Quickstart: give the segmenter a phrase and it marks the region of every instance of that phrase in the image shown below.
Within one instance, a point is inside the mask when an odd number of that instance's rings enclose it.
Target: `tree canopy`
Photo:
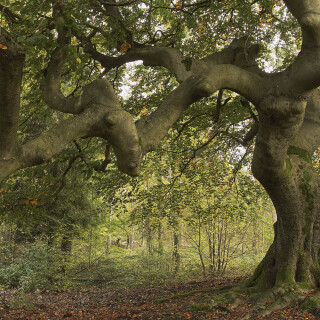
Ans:
[[[275,239],[266,256],[247,285],[248,290],[263,292],[262,301],[272,296],[279,298],[272,308],[278,308],[284,293],[291,297],[285,301],[295,301],[301,298],[305,287],[317,287],[319,283],[316,267],[320,259],[320,208],[318,163],[312,159],[319,150],[320,138],[320,97],[317,89],[320,83],[319,58],[319,28],[320,0],[274,0],[242,1],[207,0],[159,1],[155,0],[135,1],[97,0],[76,1],[72,0],[32,1],[8,0],[1,4],[0,51],[0,180],[4,180],[18,170],[46,163],[62,152],[71,167],[78,158],[94,170],[104,172],[112,159],[111,146],[114,152],[119,170],[132,176],[139,176],[141,160],[159,146],[164,154],[169,147],[162,139],[169,133],[176,142],[184,135],[184,154],[177,160],[182,171],[187,167],[201,165],[195,158],[215,140],[220,145],[212,151],[212,159],[233,150],[233,168],[235,172],[252,156],[252,171],[270,196],[277,212],[278,219],[275,225]],[[298,294],[290,294],[292,287]],[[167,159],[168,172],[172,169]],[[103,153],[102,159],[96,156]]]

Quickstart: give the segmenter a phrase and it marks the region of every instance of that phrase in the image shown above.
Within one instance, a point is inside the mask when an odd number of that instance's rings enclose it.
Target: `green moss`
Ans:
[[[303,229],[303,233],[309,237],[310,235],[311,230],[311,226],[313,222],[314,216],[314,199],[315,197],[312,190],[311,184],[312,178],[311,174],[307,171],[305,169],[300,177],[300,182],[299,187],[304,198],[306,202],[306,207],[304,211],[305,217],[305,224]]]
[[[287,268],[280,268],[277,272],[276,281],[276,285],[279,285],[284,286],[282,285],[288,286],[291,284],[295,285],[295,275],[293,271]]]
[[[190,71],[191,70],[192,62],[193,62],[191,58],[189,57],[185,58],[185,59],[181,61],[185,66],[186,71]]]
[[[301,290],[305,291],[312,290],[313,288],[313,287],[310,282],[311,281],[302,281],[304,282],[299,282],[299,288],[301,288]]]
[[[294,290],[296,291],[291,291],[290,294],[289,293],[291,299],[295,301],[299,301],[301,298],[305,298],[305,294],[299,290]]]
[[[313,264],[312,269],[312,273],[314,277],[317,284],[319,284],[320,282],[320,265],[318,263],[314,263],[316,264]]]
[[[201,311],[205,311],[209,312],[212,311],[213,307],[207,304],[194,303],[186,306],[186,311],[192,312]]]
[[[310,154],[305,150],[297,147],[295,146],[289,146],[288,151],[287,149],[287,154],[290,155],[297,155],[307,162],[312,163],[312,158]]]
[[[318,297],[314,296],[316,297],[311,297],[307,299],[301,304],[301,308],[305,310],[310,311],[315,308],[319,307],[320,301],[319,297]]]
[[[299,284],[300,289],[301,288],[306,289],[310,288],[311,281],[310,266],[311,262],[311,258],[304,252],[300,252],[299,255],[297,266],[296,275],[296,279]]]
[[[289,158],[287,158],[286,161],[286,166],[285,173],[287,178],[291,178],[292,172],[292,167],[293,167],[291,162]]]
[[[312,178],[309,172],[305,171],[303,171],[303,175],[305,179],[306,182],[309,183],[311,182]]]

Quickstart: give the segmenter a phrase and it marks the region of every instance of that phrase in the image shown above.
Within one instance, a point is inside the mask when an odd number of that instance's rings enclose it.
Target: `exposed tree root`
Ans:
[[[252,309],[256,311],[259,314],[263,315],[267,315],[273,312],[293,305],[300,304],[306,299],[306,293],[302,289],[297,286],[289,286],[285,287],[275,287],[271,289],[266,292],[262,292],[248,295],[252,304]]]
[[[248,318],[253,314],[264,316],[288,307],[295,307],[311,313],[316,316],[320,316],[320,292],[314,290],[310,291],[302,288],[297,285],[280,286],[276,286],[266,291],[263,291],[259,288],[247,287],[247,281],[246,283],[242,283],[232,288],[223,288],[212,291],[206,299],[212,308],[221,310],[222,307],[227,312],[238,307],[247,299],[250,303],[250,310],[248,310]]]

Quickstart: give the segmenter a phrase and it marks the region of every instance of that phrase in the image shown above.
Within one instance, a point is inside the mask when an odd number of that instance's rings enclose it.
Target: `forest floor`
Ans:
[[[259,316],[250,310],[250,306],[246,296],[242,296],[242,304],[238,307],[233,309],[223,308],[208,310],[207,306],[200,300],[206,295],[208,290],[238,283],[244,278],[223,278],[162,285],[127,289],[105,288],[97,287],[84,290],[46,291],[26,294],[13,291],[1,291],[0,302],[0,319],[52,320],[59,319],[79,319],[83,320],[96,319],[210,319],[224,320],[247,319],[253,320],[265,319],[300,319],[318,319],[312,315],[300,311],[298,306],[280,310],[264,317]],[[250,317],[244,317],[247,313]]]

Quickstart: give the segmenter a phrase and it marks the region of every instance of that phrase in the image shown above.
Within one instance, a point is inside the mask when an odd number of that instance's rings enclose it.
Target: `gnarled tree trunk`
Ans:
[[[267,253],[248,283],[254,290],[262,292],[271,289],[272,296],[265,295],[263,300],[276,299],[280,295],[291,293],[281,304],[286,304],[291,300],[299,300],[303,298],[303,290],[318,287],[317,265],[319,260],[320,237],[319,226],[320,204],[320,179],[312,164],[312,155],[319,142],[319,132],[318,128],[320,117],[320,101],[318,92],[314,91],[308,99],[308,104],[304,99],[291,97],[265,98],[259,107],[260,123],[260,130],[258,134],[253,163],[253,172],[255,176],[262,184],[272,200],[277,213],[277,221],[274,226],[275,236],[274,241]],[[291,112],[281,113],[288,108],[292,109]],[[264,111],[268,109],[268,114]]]
[[[278,219],[274,226],[275,234],[274,242],[256,271],[251,280],[251,285],[257,285],[263,290],[281,286],[285,288],[291,288],[297,285],[303,288],[310,288],[318,285],[314,266],[319,262],[319,233],[313,231],[318,229],[315,219],[319,214],[320,210],[319,195],[320,179],[312,169],[311,165],[298,155],[291,155],[287,160],[288,166],[282,178],[274,179],[266,178],[268,179],[259,179],[262,183],[268,180],[265,187],[273,202],[276,209]]]

